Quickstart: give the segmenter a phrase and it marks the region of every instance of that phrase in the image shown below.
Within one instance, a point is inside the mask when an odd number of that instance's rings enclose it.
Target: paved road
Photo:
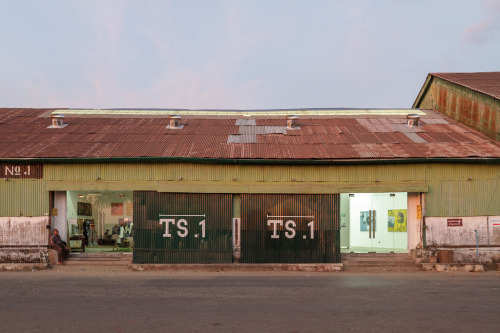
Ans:
[[[472,273],[445,273],[427,272],[405,273],[357,273],[251,272],[134,272],[118,268],[88,267],[83,270],[78,267],[63,267],[46,271],[24,272],[0,272],[0,332],[93,332],[100,331],[123,332],[260,332],[472,332],[500,332],[500,272]]]

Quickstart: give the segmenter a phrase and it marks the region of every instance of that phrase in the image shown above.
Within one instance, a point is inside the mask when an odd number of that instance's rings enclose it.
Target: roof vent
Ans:
[[[169,129],[180,129],[185,125],[181,125],[180,123],[181,119],[181,116],[177,115],[169,115],[169,125],[166,127]]]
[[[408,114],[407,117],[407,123],[408,127],[417,127],[419,122],[420,116],[419,114]]]
[[[299,127],[297,126],[298,116],[296,115],[287,115],[286,118],[286,128],[289,129],[296,129]]]
[[[53,113],[55,114],[51,114],[52,124],[49,128],[62,128],[68,125],[64,123],[64,116],[65,115]]]

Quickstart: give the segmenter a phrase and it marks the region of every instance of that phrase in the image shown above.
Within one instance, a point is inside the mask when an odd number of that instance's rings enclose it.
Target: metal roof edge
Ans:
[[[470,163],[493,164],[500,164],[500,157],[486,158],[482,157],[466,158],[416,158],[394,159],[330,159],[326,160],[318,159],[310,159],[306,160],[300,159],[295,160],[291,159],[232,159],[224,158],[220,159],[212,158],[197,158],[175,157],[121,157],[119,158],[34,158],[30,159],[0,158],[0,163],[17,163],[21,164],[36,163],[48,164],[93,163],[189,163],[212,164],[264,164],[287,165],[334,165],[377,164],[398,164],[421,163]]]
[[[429,87],[433,77],[432,74],[428,74],[425,81],[416,98],[412,106],[412,108],[418,108],[422,99],[424,95],[427,91]]]
[[[300,116],[323,116],[373,114],[396,115],[406,115],[410,113],[420,112],[411,108],[310,108],[308,109],[269,109],[227,110],[223,109],[217,110],[182,110],[160,109],[151,110],[147,109],[66,109],[58,109],[53,111],[53,113],[58,113],[72,117],[164,117],[174,114],[184,116],[238,117],[253,117],[286,116],[292,114]]]
[[[430,75],[434,78],[436,78],[442,80],[459,87],[465,88],[493,99],[498,100],[499,100],[499,98],[495,96],[485,92],[481,91],[476,88],[464,85],[443,77],[438,74],[450,74],[448,73],[431,73],[428,75]]]

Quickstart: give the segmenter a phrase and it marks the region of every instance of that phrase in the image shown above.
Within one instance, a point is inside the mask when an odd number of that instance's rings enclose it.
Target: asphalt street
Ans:
[[[45,271],[21,272],[0,272],[0,332],[93,332],[100,331],[123,332],[415,332],[498,332],[500,328],[500,272],[471,273],[457,272],[356,273],[256,272],[169,272],[133,272],[124,268],[80,267],[58,267]]]

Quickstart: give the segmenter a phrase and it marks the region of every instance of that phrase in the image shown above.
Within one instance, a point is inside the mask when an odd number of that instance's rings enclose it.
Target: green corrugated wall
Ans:
[[[438,111],[477,130],[495,140],[500,141],[500,100],[491,96],[473,90],[437,77],[433,77],[421,100],[413,104],[413,108],[429,109]]]
[[[257,165],[203,164],[180,163],[166,164],[113,163],[113,164],[84,163],[80,164],[44,164],[43,180],[0,180],[0,216],[40,216],[48,212],[48,191],[55,190],[150,190],[163,192],[246,193],[322,193],[353,192],[360,189],[365,192],[379,192],[402,191],[406,188],[412,188],[416,191],[427,191],[426,200],[427,216],[459,216],[500,215],[500,165],[465,163],[428,163],[361,165],[307,165],[303,166],[283,165]],[[408,182],[419,183],[414,186]]]
[[[0,216],[43,216],[47,213],[49,213],[49,196],[46,190],[46,182],[42,180],[20,179],[12,179],[7,181],[3,179],[0,179]]]

